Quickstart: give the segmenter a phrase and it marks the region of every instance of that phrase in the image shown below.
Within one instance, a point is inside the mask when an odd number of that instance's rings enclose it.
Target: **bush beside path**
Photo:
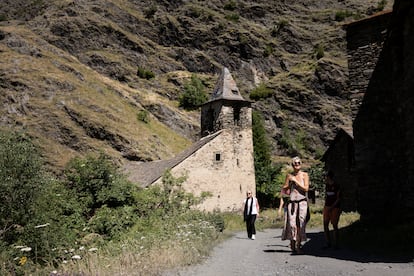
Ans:
[[[231,238],[218,245],[204,262],[198,265],[167,271],[162,275],[167,276],[178,275],[182,276],[193,275],[201,276],[218,275],[311,275],[319,276],[350,275],[378,276],[387,275],[414,275],[414,263],[412,259],[400,258],[389,258],[376,256],[360,252],[353,251],[343,246],[336,250],[332,249],[326,250],[322,249],[324,242],[323,231],[315,229],[308,231],[308,240],[303,245],[304,255],[292,255],[288,245],[289,241],[280,241],[281,229],[267,229],[257,233],[256,240],[249,240],[245,232],[238,232]]]

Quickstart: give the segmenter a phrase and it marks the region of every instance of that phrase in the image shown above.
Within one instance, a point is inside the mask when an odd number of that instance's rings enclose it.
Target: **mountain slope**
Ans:
[[[271,91],[268,97],[258,99],[253,106],[264,114],[268,133],[273,143],[274,153],[280,155],[300,153],[311,158],[322,153],[338,127],[351,124],[351,118],[348,98],[344,30],[336,17],[341,14],[349,15],[345,21],[374,13],[379,1],[336,1],[332,0],[270,1],[175,1],[93,0],[7,1],[0,8],[0,96],[2,104],[0,126],[27,131],[43,149],[44,155],[53,167],[60,168],[73,156],[91,151],[103,150],[119,161],[136,160],[148,161],[171,157],[198,139],[199,115],[197,111],[187,112],[178,107],[177,99],[185,84],[194,72],[204,82],[210,93],[221,67],[228,66],[245,98],[261,84]],[[154,73],[152,80],[137,76],[138,69]],[[292,137],[299,137],[300,142],[289,144]],[[149,123],[139,119],[141,115],[149,116]]]

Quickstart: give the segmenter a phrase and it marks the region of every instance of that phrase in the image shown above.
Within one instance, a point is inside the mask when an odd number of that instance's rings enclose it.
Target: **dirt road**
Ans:
[[[323,232],[316,230],[308,230],[308,241],[303,245],[304,255],[292,255],[288,247],[288,241],[280,241],[281,229],[268,229],[257,233],[256,240],[249,240],[244,232],[238,233],[215,248],[210,257],[205,260],[202,264],[174,271],[165,272],[164,276],[178,275],[183,276],[192,275],[203,276],[246,275],[250,276],[261,275],[298,275],[305,276],[309,275],[322,276],[348,275],[379,276],[395,275],[399,276],[414,275],[414,263],[411,258],[389,259],[356,252],[343,248],[336,250],[325,250],[321,248],[324,243]]]

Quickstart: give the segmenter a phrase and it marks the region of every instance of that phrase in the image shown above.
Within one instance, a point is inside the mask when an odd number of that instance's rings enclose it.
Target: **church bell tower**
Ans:
[[[245,129],[251,129],[252,125],[251,114],[251,102],[244,100],[232,76],[227,68],[223,68],[222,72],[215,86],[215,88],[210,100],[201,107],[201,137],[203,137],[223,129],[235,131]]]

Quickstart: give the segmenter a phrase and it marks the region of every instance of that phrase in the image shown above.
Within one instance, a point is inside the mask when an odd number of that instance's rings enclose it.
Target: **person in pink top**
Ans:
[[[287,222],[289,225],[289,230],[286,234],[285,239],[290,239],[290,246],[293,254],[302,254],[301,243],[302,241],[306,241],[306,219],[308,210],[307,193],[309,189],[309,175],[301,170],[302,163],[300,157],[293,157],[291,165],[292,163],[293,172],[288,174],[287,175],[282,189],[290,189],[289,201],[287,208]]]

